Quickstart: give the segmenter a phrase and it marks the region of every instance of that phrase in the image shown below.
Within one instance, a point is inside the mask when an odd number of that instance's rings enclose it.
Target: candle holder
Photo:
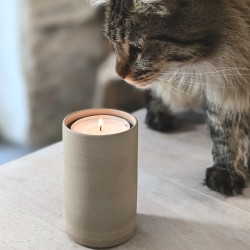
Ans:
[[[95,109],[91,110],[85,110],[73,113],[67,116],[63,122],[64,171],[64,182],[65,188],[64,193],[66,225],[66,230],[71,238],[82,245],[94,248],[101,248],[112,247],[123,243],[132,237],[136,229],[137,189],[138,135],[138,124],[136,118],[128,113],[116,110],[104,109]],[[120,133],[107,135],[94,135],[82,134],[71,130],[71,125],[78,120],[82,118],[97,115],[109,115],[118,117],[127,120],[131,126],[129,130]]]

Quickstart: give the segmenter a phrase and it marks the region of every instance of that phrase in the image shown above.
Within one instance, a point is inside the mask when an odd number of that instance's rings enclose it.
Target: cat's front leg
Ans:
[[[167,132],[173,130],[175,127],[175,119],[173,115],[169,106],[163,103],[162,98],[158,96],[153,92],[149,92],[147,98],[147,104],[146,109],[147,107],[146,123],[148,127],[154,130],[162,132]]]
[[[247,171],[244,165],[245,161],[245,155],[246,151],[245,147],[246,127],[245,119],[244,115],[232,114],[228,113],[224,114],[222,110],[212,105],[208,105],[206,108],[208,119],[208,123],[213,143],[213,150],[212,150],[214,165],[207,169],[205,182],[207,186],[216,191],[228,195],[232,195],[241,194],[246,182]]]
[[[174,114],[182,113],[188,111],[195,111],[200,113],[202,100],[198,97],[194,97],[191,95],[187,94],[184,90],[180,92],[174,92],[164,85],[160,84],[154,87],[151,91],[148,99],[147,110],[146,122],[149,127],[150,128],[158,131],[165,132],[180,128],[180,121]]]

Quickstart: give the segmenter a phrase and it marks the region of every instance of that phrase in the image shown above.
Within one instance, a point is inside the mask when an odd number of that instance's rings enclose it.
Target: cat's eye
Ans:
[[[142,48],[137,47],[133,45],[130,45],[129,50],[130,55],[137,55],[143,51]]]
[[[137,47],[132,45],[130,45],[129,48],[130,60],[133,61],[137,61],[137,59],[141,56],[142,50],[143,52],[142,48]]]

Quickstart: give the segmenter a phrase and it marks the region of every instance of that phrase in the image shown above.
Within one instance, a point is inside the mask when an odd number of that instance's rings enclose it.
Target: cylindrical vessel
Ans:
[[[135,117],[125,112],[107,109],[91,109],[73,113],[66,117],[63,123],[64,168],[64,183],[65,187],[64,194],[65,205],[66,227],[68,233],[71,238],[77,242],[85,246],[97,248],[111,247],[123,243],[133,236],[136,228],[137,188],[138,134],[138,124]],[[113,115],[125,119],[131,124],[131,128],[127,131],[121,133],[109,135],[88,135],[75,132],[70,129],[72,123],[81,118],[95,115]]]

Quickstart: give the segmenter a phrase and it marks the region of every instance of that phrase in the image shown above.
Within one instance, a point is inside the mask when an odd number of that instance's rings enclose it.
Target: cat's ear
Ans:
[[[166,16],[170,14],[168,9],[162,0],[133,0],[134,8],[134,12],[146,14],[151,14],[153,13],[162,16]]]
[[[111,1],[109,0],[90,0],[91,4],[94,5],[99,5],[106,4]]]

